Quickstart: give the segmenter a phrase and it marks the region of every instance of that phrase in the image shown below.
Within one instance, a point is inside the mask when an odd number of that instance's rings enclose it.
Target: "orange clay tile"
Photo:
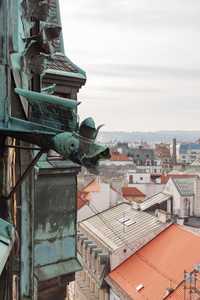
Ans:
[[[169,286],[169,280],[160,274],[156,269],[159,270],[168,276],[172,278],[172,287],[175,288],[180,281],[184,278],[184,269],[189,270],[193,269],[195,263],[200,262],[200,237],[181,228],[174,224],[173,224],[169,227],[123,263],[109,274],[109,276],[121,289],[126,291],[127,294],[135,300],[140,299],[159,300],[166,296],[166,290]],[[142,284],[144,286],[138,291],[135,289]],[[155,267],[153,268],[148,264],[150,263]]]

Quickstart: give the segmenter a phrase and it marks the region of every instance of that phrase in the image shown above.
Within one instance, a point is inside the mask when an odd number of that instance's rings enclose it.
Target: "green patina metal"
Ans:
[[[97,175],[99,159],[109,157],[109,149],[94,143],[101,125],[96,130],[94,120],[90,117],[78,125],[77,106],[81,103],[70,99],[76,99],[80,87],[85,83],[86,73],[75,65],[65,56],[62,37],[58,0],[53,1],[29,0],[0,0],[0,34],[1,38],[0,57],[0,86],[1,90],[0,99],[0,201],[0,212],[2,213],[2,205],[9,205],[12,201],[3,201],[13,196],[20,184],[21,190],[16,196],[18,206],[17,215],[19,219],[16,224],[20,237],[21,242],[19,258],[20,267],[18,281],[20,299],[35,299],[34,276],[36,275],[39,283],[66,274],[70,274],[82,268],[77,259],[76,246],[77,184],[76,176],[80,169],[77,164],[84,166],[90,171]],[[43,148],[55,150],[69,160],[55,161],[38,163],[35,179],[32,171],[21,184],[23,179],[35,162],[32,151],[21,149],[33,149],[21,143],[21,148],[15,167],[19,177],[14,189],[8,194],[10,187],[6,182],[13,179],[9,169],[9,162],[4,151],[4,144],[6,137],[12,137],[22,141],[37,145]],[[45,88],[41,92],[52,93],[51,87],[56,93],[66,95],[69,99],[51,96],[26,90],[41,91],[41,82]],[[59,70],[58,65],[52,63],[52,58],[56,61],[55,51],[64,57],[63,69]],[[0,281],[0,287],[12,290],[12,284],[7,273],[5,280]],[[6,250],[6,259],[0,259],[3,268],[10,252]],[[60,39],[60,51],[57,45],[56,38]],[[2,289],[0,289],[0,299],[9,299],[2,296]],[[53,12],[56,3],[57,9],[57,16]],[[46,78],[42,77],[49,65]],[[10,242],[15,238],[10,236]],[[9,269],[10,261],[6,263]],[[55,82],[57,87],[51,86]],[[8,228],[13,229],[11,223]],[[6,282],[10,282],[7,288]],[[0,217],[7,218],[1,214]]]
[[[53,115],[60,114],[60,112],[55,111],[55,107],[62,109],[66,108],[66,113],[68,109],[72,110],[75,109],[80,103],[80,102],[59,97],[54,96],[50,96],[39,93],[16,88],[15,91],[18,94],[26,98],[30,104],[34,108],[38,110],[47,114],[55,114]]]
[[[84,166],[91,172],[95,174],[99,174],[99,159],[105,159],[110,157],[109,149],[93,142],[101,125],[95,130],[95,124],[92,118],[86,118],[78,128],[77,120],[76,107],[80,102],[33,92],[20,89],[15,89],[16,93],[26,98],[31,106],[35,109],[32,114],[31,119],[34,122],[23,121],[15,118],[11,118],[10,127],[9,129],[1,128],[0,132],[5,135],[23,140],[30,143],[35,144],[41,147],[54,150],[64,157],[77,164]]]
[[[42,88],[41,91],[44,95],[45,94],[50,95],[54,93],[53,88],[55,88],[56,84],[52,84],[52,85],[45,88]]]
[[[0,218],[0,276],[2,272],[8,258],[10,252],[13,246],[15,239],[15,230],[13,226],[13,225],[4,220]]]
[[[78,171],[71,162],[68,166],[60,164],[59,166],[52,166],[52,168],[47,167],[39,163],[39,170],[38,177],[35,183],[36,185],[36,195],[34,203],[35,207],[34,224],[35,222],[34,235],[35,242],[34,254],[35,252],[34,259],[35,273],[39,281],[43,281],[48,280],[57,276],[61,276],[65,274],[70,274],[83,268],[77,259],[76,242],[76,224],[77,204],[76,200],[77,196],[77,191],[76,178],[73,173]]]

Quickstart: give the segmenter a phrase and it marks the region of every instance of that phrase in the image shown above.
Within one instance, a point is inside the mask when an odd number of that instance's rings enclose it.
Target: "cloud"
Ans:
[[[79,21],[84,22],[84,21],[95,24],[100,22],[102,26],[108,25],[123,26],[128,23],[138,26],[148,26],[152,24],[161,26],[173,27],[174,25],[182,27],[182,26],[187,27],[195,27],[193,20],[199,18],[199,14],[200,4],[198,0],[161,0],[145,0],[141,1],[135,0],[117,0],[113,1],[101,0],[87,0],[83,1],[76,1],[70,12],[70,5],[66,5],[66,12],[70,13],[74,11],[77,15]],[[59,2],[63,3],[63,0]]]
[[[82,87],[78,94],[79,100],[83,102],[79,108],[81,118],[92,116],[98,124],[106,123],[106,130],[125,130],[134,129],[142,130],[165,129],[200,129],[198,118],[200,106],[200,89],[199,82],[200,74],[199,61],[200,41],[199,37],[200,23],[199,13],[200,9],[200,0],[194,0],[109,0],[78,0],[70,3],[65,0],[60,0],[62,22],[66,54],[72,61],[86,71],[87,79],[86,86]]]
[[[152,88],[146,88],[126,87],[126,88],[122,86],[114,86],[116,85],[110,86],[106,86],[107,85],[103,86],[97,86],[93,87],[93,92],[97,91],[98,93],[99,91],[101,92],[105,95],[107,92],[116,94],[119,93],[125,94],[130,93],[145,93],[143,94],[149,93],[147,94],[156,93],[166,93],[167,90]],[[115,100],[116,102],[116,97]]]
[[[87,65],[87,71],[94,75],[108,77],[113,76],[111,77],[126,76],[137,77],[137,78],[144,75],[147,77],[152,76],[156,77],[158,76],[178,78],[189,78],[198,79],[199,81],[200,75],[200,69],[198,68],[180,68],[171,66],[147,65],[124,64],[111,64],[107,63],[109,64],[99,64]]]

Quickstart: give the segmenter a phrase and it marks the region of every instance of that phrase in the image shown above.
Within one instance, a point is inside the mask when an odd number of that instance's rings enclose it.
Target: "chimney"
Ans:
[[[178,225],[183,227],[184,223],[184,218],[182,217],[178,217],[177,219],[177,223]]]
[[[132,209],[136,211],[140,209],[141,200],[137,199],[135,199],[131,201],[132,207]]]
[[[156,213],[158,221],[163,222],[161,223],[166,223],[167,221],[171,219],[171,213],[169,213],[163,210],[159,209],[158,208]]]
[[[176,165],[177,161],[176,160],[176,140],[177,139],[173,138],[173,151],[172,155],[173,165]]]

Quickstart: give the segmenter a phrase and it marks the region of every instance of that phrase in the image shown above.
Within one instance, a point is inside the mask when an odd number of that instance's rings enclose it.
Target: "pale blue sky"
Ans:
[[[111,131],[147,131],[170,130],[200,130],[200,0],[89,0],[80,0],[72,1],[60,0],[61,17],[66,55],[77,65],[86,71],[87,79],[86,85],[80,89],[78,100],[82,102],[78,109],[81,120],[89,116],[93,117],[96,125],[105,124],[102,130]]]

